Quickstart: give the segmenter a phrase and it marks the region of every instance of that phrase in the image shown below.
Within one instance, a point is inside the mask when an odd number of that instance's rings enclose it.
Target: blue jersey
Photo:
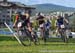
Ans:
[[[51,24],[50,21],[47,21],[46,25],[45,23],[46,28],[49,28]]]
[[[60,25],[64,24],[63,20],[64,21],[63,17],[62,16],[60,19],[57,19],[57,24]]]

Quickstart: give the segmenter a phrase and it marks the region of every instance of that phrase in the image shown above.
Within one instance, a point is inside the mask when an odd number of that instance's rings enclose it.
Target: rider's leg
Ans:
[[[60,29],[61,28],[57,27],[56,32],[56,36],[59,36],[60,34]]]
[[[41,33],[41,36],[43,40],[43,27],[40,27],[41,31],[40,29]]]
[[[32,28],[30,23],[27,23],[27,27],[31,38],[32,40],[32,34],[31,36]]]
[[[46,30],[44,26],[43,31],[43,37],[45,43],[47,39],[47,37]]]
[[[65,33],[65,31],[63,27],[62,29],[60,29],[61,38],[65,43],[66,38]]]

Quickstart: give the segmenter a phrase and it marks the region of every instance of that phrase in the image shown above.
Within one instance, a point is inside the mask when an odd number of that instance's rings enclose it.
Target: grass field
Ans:
[[[69,42],[67,43],[62,42],[62,40],[60,39],[53,38],[49,39],[50,41],[46,43],[46,45],[42,42],[44,41],[40,41],[40,45],[34,45],[33,42],[31,46],[23,46],[18,43],[15,39],[16,38],[14,38],[10,36],[0,36],[0,53],[75,53],[75,39],[69,39]]]

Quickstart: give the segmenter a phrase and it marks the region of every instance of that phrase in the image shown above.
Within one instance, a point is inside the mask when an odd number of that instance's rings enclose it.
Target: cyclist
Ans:
[[[68,20],[61,16],[58,16],[57,21],[57,23],[58,29],[66,27],[64,26],[65,22],[64,24],[65,21],[67,24],[69,23]]]
[[[36,21],[37,20],[38,21],[41,33],[42,38],[45,42],[46,41],[45,36],[45,22],[44,18],[46,18],[40,13],[38,13]]]
[[[30,25],[29,14],[27,13],[23,14],[25,13],[21,14],[21,12],[18,13],[16,13],[16,18],[13,26],[17,28],[18,27],[20,27],[27,26],[28,30],[31,31],[31,30],[30,27],[31,29]],[[20,25],[21,25],[22,26],[20,26]]]
[[[51,27],[51,23],[49,19],[48,18],[45,25],[46,27],[46,33],[48,39],[49,37],[49,32]]]
[[[66,31],[60,31],[62,30],[66,30],[65,22],[68,24],[69,23],[68,20],[61,16],[58,16],[57,19],[57,33],[58,31],[61,35],[61,38],[63,38],[62,33]]]

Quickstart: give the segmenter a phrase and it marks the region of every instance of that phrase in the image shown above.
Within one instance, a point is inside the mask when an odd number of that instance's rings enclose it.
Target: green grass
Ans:
[[[34,45],[33,42],[31,46],[23,46],[18,43],[15,38],[14,38],[10,36],[0,36],[0,52],[3,53],[75,53],[75,39],[69,39],[69,43],[65,43],[61,41],[63,40],[59,39],[52,38],[48,40],[50,40],[50,41],[46,43],[46,45],[42,42],[44,41],[40,41],[40,45]]]

